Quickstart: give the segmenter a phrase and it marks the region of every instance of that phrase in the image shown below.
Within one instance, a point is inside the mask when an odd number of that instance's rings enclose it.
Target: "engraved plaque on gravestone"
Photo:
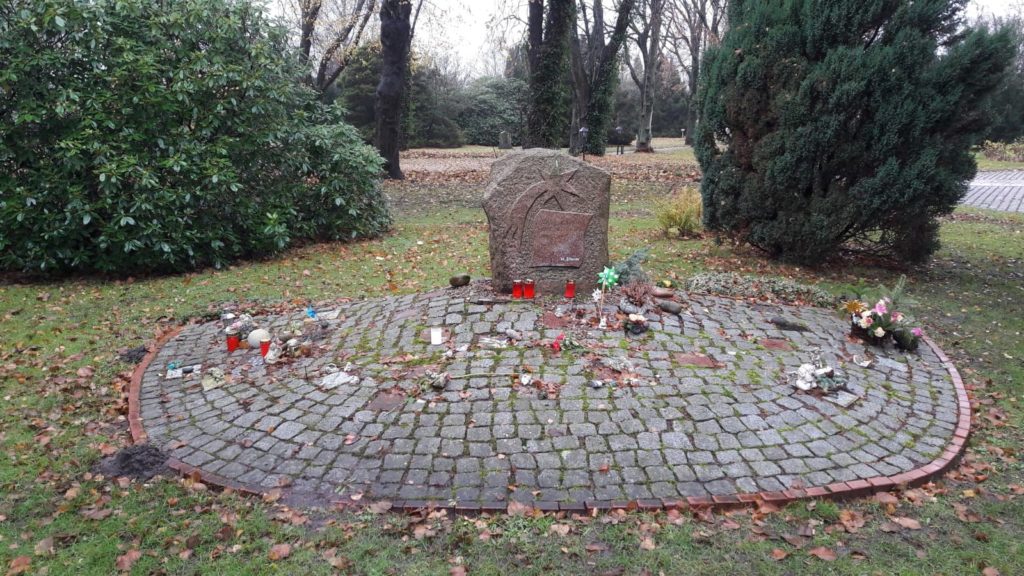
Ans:
[[[577,268],[581,266],[585,252],[584,241],[586,231],[593,214],[548,210],[544,209],[539,211],[531,224],[532,239],[531,246],[531,267],[568,267]]]

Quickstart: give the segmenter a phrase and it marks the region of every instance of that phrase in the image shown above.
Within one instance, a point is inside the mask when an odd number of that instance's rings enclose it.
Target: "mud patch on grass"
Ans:
[[[156,447],[148,444],[138,444],[124,449],[100,461],[94,471],[109,477],[127,477],[138,480],[147,481],[158,475],[171,475],[171,469],[167,466],[168,456]]]

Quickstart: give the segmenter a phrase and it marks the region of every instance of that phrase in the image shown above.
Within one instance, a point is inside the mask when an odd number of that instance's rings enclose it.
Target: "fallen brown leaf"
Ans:
[[[788,552],[778,548],[774,548],[771,553],[772,560],[780,561],[789,556]]]
[[[921,523],[917,520],[905,517],[895,517],[891,520],[900,526],[901,526],[910,530],[918,530],[922,528]]]
[[[839,517],[840,521],[847,532],[855,533],[865,524],[865,520],[863,516],[860,512],[852,510],[845,509],[840,511]]]
[[[898,498],[889,492],[879,492],[874,495],[875,502],[876,501],[883,504],[896,504],[900,501]]]
[[[291,545],[286,543],[272,545],[269,551],[268,556],[271,561],[277,561],[285,559],[289,557],[291,553]]]
[[[38,542],[34,548],[35,555],[40,556],[45,556],[55,554],[54,537],[46,537]]]
[[[345,570],[351,567],[352,563],[349,559],[343,556],[337,556],[337,548],[331,548],[323,552],[324,559],[334,568],[338,570]]]
[[[957,517],[962,521],[968,523],[977,523],[982,521],[982,517],[978,514],[968,509],[966,505],[955,503],[953,504]]]
[[[528,516],[533,514],[533,508],[527,504],[513,500],[509,502],[506,510],[508,515],[513,516]]]
[[[420,540],[426,538],[433,537],[436,533],[429,525],[425,524],[420,524],[415,526],[413,530],[413,535],[415,539]]]
[[[16,576],[27,572],[31,567],[31,558],[27,556],[20,556],[14,558],[11,562],[6,576]]]
[[[555,534],[562,536],[568,535],[571,530],[571,526],[567,524],[552,524],[549,528],[549,532]]]
[[[836,553],[832,550],[828,548],[824,547],[817,547],[808,551],[808,554],[816,557],[824,561],[833,561],[837,559]]]
[[[119,570],[125,572],[130,571],[135,563],[142,557],[142,552],[136,549],[132,549],[117,558],[115,562],[115,567]]]

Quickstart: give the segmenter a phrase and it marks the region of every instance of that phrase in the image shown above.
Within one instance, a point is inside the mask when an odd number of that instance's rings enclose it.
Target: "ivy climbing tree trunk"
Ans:
[[[594,0],[590,13],[592,18],[587,17],[586,4],[581,2],[580,9],[583,39],[578,34],[572,37],[573,118],[571,134],[576,137],[580,127],[588,127],[588,136],[586,142],[574,142],[573,151],[583,150],[594,155],[604,155],[611,120],[612,98],[616,86],[618,56],[626,37],[627,29],[635,0],[622,0],[618,6],[616,22],[609,39],[605,41],[606,32],[603,13],[602,0]]]
[[[569,123],[570,97],[565,80],[568,72],[570,41],[575,23],[575,0],[549,0],[545,20],[544,0],[530,0],[528,29],[530,73],[530,101],[524,147],[559,148],[566,138]]]
[[[380,81],[376,91],[376,145],[385,162],[386,177],[393,179],[403,179],[399,158],[402,106],[411,37],[411,24],[410,20],[412,8],[411,0],[384,0],[381,5],[380,15],[382,64]]]

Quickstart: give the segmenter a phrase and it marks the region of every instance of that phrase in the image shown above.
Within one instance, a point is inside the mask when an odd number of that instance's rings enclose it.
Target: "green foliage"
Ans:
[[[387,207],[376,186],[382,160],[361,142],[353,127],[343,124],[338,110],[321,107],[312,91],[296,81],[300,74],[284,30],[268,24],[261,8],[241,0],[190,0],[165,4],[142,0],[10,0],[0,27],[0,135],[0,269],[49,272],[94,271],[119,273],[186,270],[276,252],[299,240],[369,236],[381,233],[391,224]]]
[[[970,149],[985,129],[984,99],[997,87],[1014,53],[1009,34],[960,28],[963,0],[891,0],[819,2],[814,0],[772,1],[738,0],[730,3],[728,29],[720,46],[710,49],[704,59],[696,151],[703,170],[704,224],[710,229],[726,231],[784,261],[818,264],[846,245],[915,263],[927,259],[938,246],[936,217],[953,211],[976,169]]]
[[[528,92],[526,83],[516,78],[483,77],[476,80],[469,85],[465,95],[465,106],[458,115],[457,122],[462,129],[468,143],[489,146],[497,146],[500,131],[507,131],[511,135],[513,145],[521,145],[524,127]]]
[[[917,305],[917,302],[906,295],[907,280],[906,275],[901,274],[895,283],[890,287],[883,284],[879,284],[873,287],[852,287],[850,291],[855,299],[871,304],[881,300],[886,299],[890,301],[894,309],[900,309],[902,313],[907,311],[903,309]]]
[[[1017,12],[1011,16],[994,18],[982,25],[1004,29],[1009,33],[1016,47],[1016,57],[1009,73],[992,96],[989,108],[993,121],[986,135],[987,139],[1002,142],[1009,142],[1024,138],[1024,5],[1018,4]]]
[[[465,138],[455,119],[462,106],[463,84],[460,78],[444,72],[428,58],[418,56],[413,59],[411,85],[405,125],[408,131],[404,135],[406,148],[456,148],[465,144]]]
[[[689,97],[678,71],[670,60],[663,55],[659,60],[660,69],[657,75],[656,100],[652,118],[652,134],[657,137],[668,137],[677,138],[681,137],[681,130],[685,128],[689,105]],[[637,116],[640,111],[638,105]]]
[[[644,248],[635,251],[625,260],[614,265],[614,268],[619,277],[618,284],[624,286],[634,282],[649,283],[649,277],[641,266],[648,257],[650,253],[649,249]]]
[[[334,86],[337,96],[345,110],[345,120],[357,128],[366,143],[372,142],[376,127],[375,114],[375,101],[376,87],[380,80],[381,63],[379,42],[357,47],[352,53],[345,69]]]
[[[468,96],[458,79],[438,68],[428,56],[413,53],[411,65],[412,72],[409,82],[402,118],[403,134],[403,148],[433,147],[438,148],[452,148],[464,145],[466,140],[456,118],[466,105],[464,101]],[[346,121],[357,127],[364,141],[372,143],[376,129],[375,92],[380,79],[381,57],[380,44],[370,44],[356,49],[338,82],[338,96],[344,104]]]
[[[656,103],[652,120],[652,134],[657,137],[668,137],[679,138],[685,125],[689,107],[689,95],[677,71],[670,60],[664,56],[659,60],[661,68],[656,76],[657,85],[655,91]],[[641,111],[640,92],[635,82],[630,78],[628,70],[620,66],[619,73],[620,79],[615,91],[614,102],[614,124],[622,126],[632,142],[637,130]],[[616,144],[611,139],[608,144]]]
[[[656,210],[656,215],[659,227],[666,236],[687,237],[693,237],[701,231],[702,201],[699,190],[694,187],[687,186],[678,192],[658,203]]]

